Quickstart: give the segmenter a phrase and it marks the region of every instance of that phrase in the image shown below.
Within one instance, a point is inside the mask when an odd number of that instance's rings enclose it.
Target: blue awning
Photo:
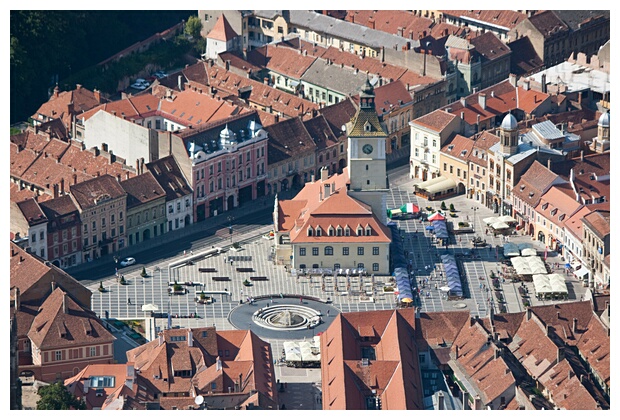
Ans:
[[[459,273],[458,266],[455,259],[451,254],[445,254],[441,256],[442,263],[446,274],[447,285],[450,289],[449,293],[458,296],[463,296],[462,286]]]

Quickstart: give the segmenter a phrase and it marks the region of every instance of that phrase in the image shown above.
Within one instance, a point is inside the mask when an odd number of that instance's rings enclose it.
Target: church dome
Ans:
[[[610,117],[609,112],[604,112],[599,119],[598,124],[599,126],[607,128],[610,126]]]
[[[510,113],[505,116],[505,117],[502,122],[501,127],[502,129],[509,130],[516,130],[518,125],[517,122],[516,118]]]

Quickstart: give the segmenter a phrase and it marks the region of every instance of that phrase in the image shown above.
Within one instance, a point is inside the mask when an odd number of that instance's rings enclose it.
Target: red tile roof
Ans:
[[[470,42],[475,48],[477,52],[487,60],[495,60],[511,53],[511,50],[492,32],[486,32],[471,39]]]
[[[577,343],[577,348],[586,362],[608,387],[610,387],[610,372],[611,346],[609,333],[608,329],[604,326],[598,316],[592,316],[591,320],[585,327],[585,331]],[[578,325],[579,330],[584,327]]]
[[[413,123],[430,129],[435,131],[441,133],[444,128],[456,118],[456,115],[442,110],[436,110],[414,120],[413,119]]]
[[[56,349],[69,346],[74,347],[111,343],[116,339],[101,323],[94,313],[84,309],[60,288],[56,288],[40,307],[38,312],[33,321],[28,336],[37,347],[42,350]],[[114,357],[110,353],[110,358]]]
[[[92,179],[70,186],[70,191],[78,205],[82,211],[97,206],[98,200],[102,197],[107,196],[111,199],[115,199],[124,196],[127,194],[122,188],[116,178],[106,174],[93,179]]]
[[[248,52],[248,61],[256,66],[265,67],[280,74],[299,80],[305,72],[314,62],[317,58],[312,56],[303,54],[301,50],[297,50],[281,46],[276,43],[263,46]]]
[[[65,126],[70,127],[71,123],[71,116],[77,115],[95,107],[102,103],[107,102],[98,92],[94,92],[87,89],[78,84],[75,90],[60,92],[56,86],[54,92],[48,101],[41,105],[37,111],[32,117],[38,120],[39,113],[49,118],[62,120]]]
[[[574,196],[568,195],[572,190],[569,186],[565,186],[565,184],[561,184],[560,186],[553,186],[545,193],[541,197],[540,201],[535,208],[536,213],[539,214],[556,225],[562,228],[564,226],[564,222],[579,210],[583,205],[575,200]]]
[[[589,228],[595,232],[600,238],[604,238],[606,236],[610,234],[610,212],[598,210],[590,213],[583,218],[584,222],[587,222]]]
[[[222,14],[218,19],[216,23],[212,29],[206,37],[209,38],[225,42],[230,40],[238,36],[238,35],[230,25],[224,14]]]
[[[587,301],[581,301],[579,302],[573,302],[557,304],[536,306],[532,307],[532,311],[541,321],[545,325],[551,325],[555,331],[556,335],[568,345],[575,345],[581,335],[580,331],[575,332],[572,328],[573,324],[573,319],[577,319],[578,325],[587,325],[593,315],[591,303]]]
[[[151,172],[146,172],[142,174],[120,182],[120,185],[127,194],[127,210],[165,197],[165,192]]]
[[[473,19],[493,25],[500,26],[510,29],[514,28],[519,23],[528,17],[524,14],[516,11],[508,10],[440,10],[443,14],[456,17],[461,17]]]
[[[570,410],[591,410],[602,409],[598,406],[596,401],[583,385],[571,367],[566,358],[552,368],[546,373],[537,379],[547,389],[553,402],[559,409]]]
[[[473,150],[474,144],[474,140],[460,135],[456,135],[452,140],[447,143],[441,148],[441,152],[454,158],[462,160],[467,162]]]

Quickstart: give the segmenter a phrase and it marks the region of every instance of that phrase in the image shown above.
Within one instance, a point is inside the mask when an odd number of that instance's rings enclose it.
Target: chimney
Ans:
[[[460,98],[461,105],[464,107],[466,107],[466,101],[464,97],[462,98]]]
[[[96,101],[99,103],[101,103],[101,92],[99,90],[95,89],[94,89],[93,93]]]
[[[73,184],[71,185],[76,185],[77,183],[77,175],[75,172],[73,175]]]
[[[179,75],[178,78],[178,87],[179,91],[183,91],[182,75]]]
[[[556,363],[560,363],[564,358],[564,350],[562,347],[558,347],[557,350],[557,358]]]
[[[118,182],[120,183],[121,181],[121,175],[119,172],[116,177]]]
[[[158,346],[161,346],[164,342],[164,336],[163,332],[160,332],[158,336]]]
[[[143,157],[139,159],[141,159],[141,161],[140,174],[144,174],[145,162]]]
[[[63,313],[67,314],[66,299],[66,293],[63,292],[62,295],[62,301]]]
[[[457,345],[455,345],[455,360],[458,360],[459,356],[459,346]]]
[[[18,310],[20,309],[20,293],[19,288],[16,287],[15,290],[15,294],[14,299],[15,309]]]
[[[385,54],[384,50],[385,52],[383,45],[381,48],[380,59],[382,63],[385,61]]]
[[[193,347],[193,332],[190,327],[188,329],[187,335],[188,347]]]
[[[546,327],[546,336],[549,337],[551,336],[551,325],[547,324]]]
[[[544,72],[541,76],[541,90],[543,93],[547,93],[546,75]]]
[[[573,325],[572,330],[573,328],[573,333],[576,333],[577,332],[578,320],[577,318],[573,318]]]
[[[328,178],[328,168],[325,166],[321,168],[320,173],[321,177],[321,181],[326,181]]]
[[[556,315],[558,320],[559,320],[561,319],[560,312],[561,311],[556,311]]]
[[[59,196],[58,188],[58,184],[54,184],[53,187],[53,198],[58,198]]]
[[[582,149],[580,152],[580,161],[583,162],[584,160],[584,152]]]
[[[125,384],[129,389],[133,389],[134,382],[136,378],[136,374],[133,361],[132,363],[127,363],[126,368],[126,375]]]
[[[444,410],[444,395],[442,391],[439,391],[437,394],[437,409],[440,410]]]
[[[136,174],[139,175],[140,165],[140,160],[138,159],[136,159]]]
[[[311,173],[311,182],[313,183],[315,181],[315,177],[314,173]]]
[[[403,37],[403,29],[402,27],[398,27],[397,30],[397,36],[402,37]]]
[[[529,78],[525,78],[523,82],[523,89],[527,91],[530,89],[530,82]]]
[[[547,159],[547,167],[550,171],[551,169],[551,159]]]
[[[517,78],[516,74],[511,74],[513,73],[509,74],[509,81],[512,86],[515,87],[517,86]]]
[[[225,68],[228,72],[230,69],[230,60],[226,60],[225,67]]]
[[[265,83],[263,84],[269,85],[269,79],[268,77],[264,77],[263,82]]]
[[[476,395],[478,396],[474,397],[474,410],[483,410],[482,400],[481,400],[480,396]]]
[[[581,104],[582,102],[582,92],[579,92],[578,95],[578,103]]]
[[[460,116],[461,120],[465,121],[463,120],[465,120],[464,116],[465,116],[463,111],[461,111]]]
[[[55,289],[55,285],[56,285],[54,281],[52,281],[51,283],[51,287],[52,293]]]
[[[221,371],[222,369],[222,365],[221,360],[219,356],[217,356],[216,361],[216,369],[217,371]]]
[[[53,93],[53,95],[56,99],[59,95],[59,88],[57,84],[54,88]]]

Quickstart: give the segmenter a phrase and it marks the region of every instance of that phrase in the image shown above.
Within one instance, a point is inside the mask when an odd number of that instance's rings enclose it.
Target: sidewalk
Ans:
[[[153,238],[147,241],[124,248],[116,253],[121,258],[131,256],[146,251],[191,238],[200,239],[212,237],[210,244],[220,243],[223,239],[215,235],[218,230],[229,227],[228,216],[234,216],[234,226],[246,223],[251,223],[259,216],[265,216],[272,213],[275,196],[265,196],[246,205],[188,226]],[[113,255],[106,255],[96,260],[66,269],[67,274],[76,277],[83,277],[96,270],[106,267],[110,267],[114,264]],[[248,239],[251,235],[237,233],[235,237],[235,242],[241,242]]]

